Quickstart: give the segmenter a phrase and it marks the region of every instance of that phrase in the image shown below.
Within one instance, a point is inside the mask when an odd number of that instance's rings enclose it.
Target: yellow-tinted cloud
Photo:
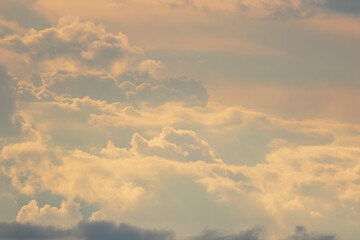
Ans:
[[[46,204],[43,208],[39,208],[36,201],[32,200],[26,205],[22,206],[17,215],[17,221],[21,223],[29,223],[37,225],[50,226],[56,226],[60,228],[71,228],[77,225],[81,221],[83,217],[79,210],[80,206],[79,204],[71,202],[67,202],[63,201],[60,208],[54,207],[50,207],[52,206]]]

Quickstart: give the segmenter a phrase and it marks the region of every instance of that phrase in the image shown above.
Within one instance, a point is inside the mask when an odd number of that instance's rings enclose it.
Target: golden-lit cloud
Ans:
[[[33,28],[27,26],[24,19],[15,20],[0,11],[0,62],[0,109],[0,181],[0,204],[9,205],[2,220],[18,223],[0,223],[0,239],[5,228],[9,229],[5,238],[11,238],[18,229],[29,228],[36,238],[93,239],[93,227],[113,237],[135,234],[140,239],[174,239],[174,233],[163,231],[148,231],[116,223],[129,222],[141,226],[172,229],[185,235],[193,235],[202,228],[237,229],[250,229],[235,235],[208,230],[189,239],[197,240],[208,239],[280,239],[287,235],[291,239],[335,239],[334,235],[308,232],[305,227],[294,227],[305,223],[320,232],[331,231],[346,237],[359,223],[360,126],[356,121],[342,122],[327,118],[326,109],[318,113],[318,119],[310,119],[302,111],[309,113],[311,105],[328,106],[331,111],[346,112],[358,104],[342,106],[356,97],[350,97],[340,103],[339,96],[358,93],[352,78],[356,71],[350,72],[341,90],[336,84],[317,89],[323,82],[314,83],[297,74],[310,55],[315,59],[308,63],[309,75],[315,79],[329,60],[327,51],[341,40],[352,44],[358,33],[339,26],[346,22],[354,28],[358,23],[358,17],[337,9],[328,1],[305,0],[295,1],[213,1],[193,0],[149,1],[137,0],[115,1],[59,1],[35,0],[28,3],[4,1],[0,6],[17,13],[21,12],[33,22]],[[240,74],[230,68],[241,68],[242,64],[263,75],[263,80]],[[289,115],[284,118],[275,114],[275,104],[282,105]],[[272,77],[294,75],[294,81],[281,79],[272,84]],[[307,44],[313,31],[320,35],[312,44]],[[136,45],[120,30],[121,26],[130,37],[134,33]],[[239,106],[240,101],[254,104],[255,108]],[[192,69],[199,80],[188,76],[187,70]],[[338,73],[352,67],[350,63],[339,68]],[[216,78],[216,85],[207,80],[204,76]],[[291,101],[304,100],[295,106]],[[228,98],[222,104],[217,101],[222,98]],[[320,50],[309,55],[318,45]],[[263,231],[253,226],[265,226]],[[277,64],[284,70],[278,73]],[[323,73],[331,80],[331,73]],[[324,41],[330,34],[333,39]],[[335,92],[337,97],[327,97]]]

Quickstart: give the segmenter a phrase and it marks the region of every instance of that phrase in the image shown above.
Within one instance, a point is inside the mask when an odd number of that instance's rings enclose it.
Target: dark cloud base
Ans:
[[[40,240],[44,239],[51,240],[59,239],[96,240],[176,240],[176,236],[172,231],[162,230],[149,230],[136,227],[126,224],[115,225],[115,224],[108,222],[82,222],[75,228],[67,230],[59,229],[52,227],[44,227],[27,224],[13,223],[0,223],[0,240],[21,240],[25,239],[30,240]],[[235,234],[225,234],[217,231],[207,230],[197,236],[189,238],[188,240],[266,240],[263,236],[263,230],[259,228],[255,228]],[[335,235],[329,235],[310,233],[303,227],[298,226],[295,230],[295,234],[294,235],[284,239],[285,240],[334,240],[336,239]]]

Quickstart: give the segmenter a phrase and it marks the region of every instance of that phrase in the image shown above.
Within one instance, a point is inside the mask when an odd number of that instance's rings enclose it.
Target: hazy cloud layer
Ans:
[[[157,0],[152,2],[127,0],[125,2],[128,8],[132,10],[140,6],[146,7],[157,10],[162,9],[162,10],[169,9],[175,12],[181,10],[192,10],[208,12],[213,13],[213,12],[220,13],[249,13],[263,17],[266,16],[273,15],[291,17],[296,17],[294,18],[311,16],[318,8],[320,9],[329,2],[326,0],[310,0],[290,1],[282,0],[278,1],[274,0],[267,0],[263,1],[259,0],[252,1],[242,0],[229,0],[223,1],[215,0],[211,1],[195,0],[169,0],[165,1]],[[40,0],[35,4],[40,8],[50,8],[51,6],[47,0]],[[108,1],[107,3],[117,9],[125,3],[118,1]],[[104,8],[108,7],[108,5],[104,4]],[[335,8],[336,10],[340,10],[339,8]]]

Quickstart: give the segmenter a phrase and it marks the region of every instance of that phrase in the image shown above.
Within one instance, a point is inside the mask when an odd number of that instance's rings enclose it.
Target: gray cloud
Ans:
[[[116,225],[110,222],[81,222],[78,226],[72,229],[68,230],[59,229],[51,227],[44,227],[27,224],[13,223],[0,223],[0,240],[38,240],[42,239],[53,240],[59,239],[94,240],[175,240],[177,239],[174,232],[165,230],[148,230],[125,224]],[[262,228],[254,228],[235,234],[229,234],[211,230],[206,230],[197,236],[188,238],[188,240],[261,240],[265,239]],[[285,239],[286,240],[334,240],[336,239],[335,235],[326,234],[308,233],[305,227],[298,226],[295,230],[295,234]]]
[[[358,0],[340,0],[342,1],[336,0],[326,0],[324,4],[324,7],[334,11],[347,13],[354,14],[359,14],[360,12],[360,1]]]
[[[297,19],[308,18],[313,16],[317,13],[318,9],[318,7],[322,5],[321,4],[314,0],[304,0],[298,1],[296,5],[293,2],[284,0],[286,1],[281,1],[281,4],[270,5],[268,6],[267,7],[266,3],[264,7],[269,9],[271,13],[269,17],[275,19],[284,19],[284,20],[293,18]]]
[[[33,240],[40,240],[44,239],[48,240],[53,239],[66,239],[74,235],[75,235],[73,230],[69,231],[62,230],[56,229],[52,227],[43,227],[25,224],[15,223],[0,223],[0,239],[5,240],[20,240],[24,239]]]
[[[10,223],[0,223],[0,239],[5,240],[37,240],[44,239],[48,240],[63,239],[92,240],[167,240],[171,240],[175,239],[173,233],[168,231],[146,230],[125,224],[116,225],[109,222],[93,222],[89,223],[80,223],[76,228],[68,230],[57,229],[50,227],[42,227],[28,224]]]
[[[135,240],[170,240],[174,239],[174,235],[172,232],[164,231],[150,230],[146,230],[135,227],[125,224],[121,224],[118,226],[108,222],[94,222],[90,223],[79,224],[79,232],[81,236],[82,234],[82,239],[87,240],[98,240],[102,239],[107,240],[130,240],[128,239]]]
[[[295,235],[292,236],[286,239],[287,240],[334,240],[336,239],[335,235],[327,234],[308,233],[307,229],[306,228],[302,226],[298,226],[295,230]]]
[[[261,229],[255,228],[236,234],[224,234],[217,231],[213,231],[209,230],[205,231],[200,235],[192,239],[193,240],[260,240]]]

